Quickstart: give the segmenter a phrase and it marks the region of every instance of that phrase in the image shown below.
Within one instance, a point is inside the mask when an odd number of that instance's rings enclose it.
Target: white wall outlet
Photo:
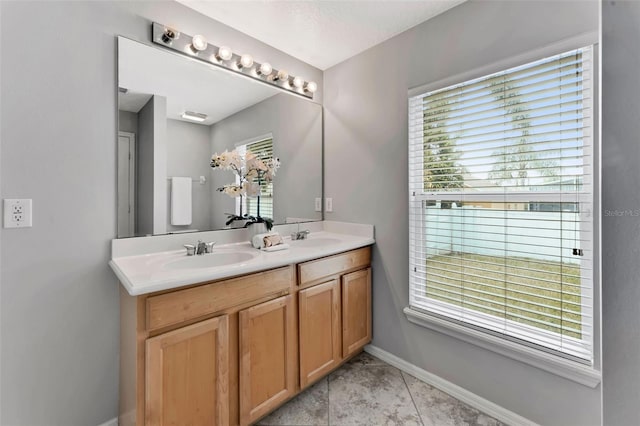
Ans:
[[[315,198],[315,211],[317,212],[321,212],[322,210],[322,199],[318,197],[319,198]]]
[[[325,198],[325,211],[328,212],[333,212],[333,205],[332,198]]]
[[[32,199],[4,199],[4,228],[15,228],[32,227]]]

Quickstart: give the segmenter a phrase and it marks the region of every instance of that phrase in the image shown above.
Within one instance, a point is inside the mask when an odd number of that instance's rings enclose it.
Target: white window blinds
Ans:
[[[583,48],[464,83],[412,97],[409,101],[410,275],[410,305],[414,308],[582,362],[592,363],[593,317],[593,228],[592,71],[591,48]]]
[[[263,182],[260,183],[260,216],[262,217],[273,218],[273,182]],[[270,138],[247,144],[245,149],[249,150],[262,160],[267,160],[273,158],[273,139],[271,138]],[[246,203],[247,213],[252,216],[258,216],[258,199],[256,198],[247,197]]]

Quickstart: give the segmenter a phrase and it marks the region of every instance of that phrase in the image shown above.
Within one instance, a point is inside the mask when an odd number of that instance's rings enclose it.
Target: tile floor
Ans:
[[[390,425],[458,426],[465,425],[504,426],[500,422],[440,391],[366,353],[362,353],[322,380],[317,383],[259,422],[258,425],[287,426],[325,425],[338,426],[363,425],[369,426]]]

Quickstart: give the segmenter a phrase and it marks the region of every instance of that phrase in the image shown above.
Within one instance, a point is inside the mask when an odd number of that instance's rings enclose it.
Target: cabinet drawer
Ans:
[[[148,297],[146,301],[146,324],[148,331],[176,324],[220,311],[274,294],[278,294],[285,290],[289,289],[293,279],[293,271],[292,266],[286,267],[227,280]]]
[[[369,266],[370,262],[371,248],[368,246],[359,249],[303,263],[298,265],[299,284],[302,286],[319,282],[328,277],[343,274],[343,273],[359,269]]]

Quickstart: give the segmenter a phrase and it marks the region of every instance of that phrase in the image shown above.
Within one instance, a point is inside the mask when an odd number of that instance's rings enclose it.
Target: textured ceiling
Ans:
[[[447,10],[466,0],[433,0],[409,1],[391,0],[369,1],[353,0],[331,1],[285,1],[281,0],[239,1],[210,1],[176,0],[199,12],[264,42],[322,70],[326,69]],[[226,44],[224,40],[216,41],[212,43]]]

